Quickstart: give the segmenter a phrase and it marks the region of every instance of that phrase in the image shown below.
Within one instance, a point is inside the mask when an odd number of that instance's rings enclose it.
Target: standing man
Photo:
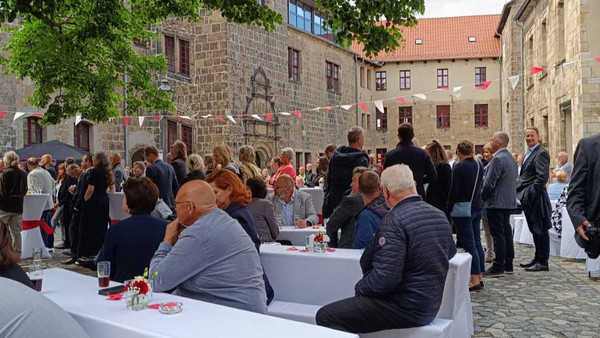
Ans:
[[[519,183],[517,189],[517,197],[521,203],[529,228],[532,233],[535,247],[535,257],[531,262],[524,264],[519,264],[527,271],[548,271],[549,245],[549,239],[548,230],[551,226],[551,207],[546,189],[546,183],[548,182],[550,157],[548,151],[539,143],[539,131],[535,126],[530,126],[525,131],[525,139],[529,149],[526,153],[519,178]]]
[[[54,205],[53,196],[53,191],[55,182],[50,173],[39,165],[37,159],[34,157],[30,157],[27,162],[30,173],[27,178],[27,182],[28,186],[32,186],[43,194],[47,194],[48,198],[42,214],[42,219],[50,226],[51,212]],[[53,249],[54,243],[54,237],[53,232],[47,233],[41,226],[40,229],[44,243],[48,249]],[[43,156],[49,156],[48,154]]]
[[[433,182],[437,180],[437,173],[434,165],[428,153],[417,146],[413,145],[414,131],[411,123],[402,123],[398,129],[398,135],[399,141],[397,148],[386,153],[384,159],[384,170],[387,168],[397,164],[404,164],[408,165],[412,172],[417,186],[417,193],[423,198],[425,198],[425,193],[424,184]]]
[[[115,187],[117,192],[122,192],[122,183],[128,179],[128,175],[121,163],[121,157],[119,153],[114,153],[109,156],[109,160],[112,166],[112,170],[115,178]]]
[[[558,163],[555,167],[553,171],[551,173],[551,177],[553,180],[553,182],[556,182],[555,176],[558,171],[564,171],[568,173],[567,182],[571,181],[572,168],[571,164],[568,163],[568,157],[566,153],[567,152],[562,151],[558,153],[558,158],[557,156]]]
[[[56,169],[52,166],[52,157],[50,154],[46,154],[41,157],[40,166],[44,169],[48,171],[53,179],[55,181],[57,177],[57,173]]]
[[[8,166],[0,173],[0,222],[7,225],[11,234],[13,247],[18,254],[21,255],[21,238],[22,224],[23,202],[24,196],[27,192],[27,174],[18,168],[17,164],[19,159],[18,155],[13,151],[9,151],[4,156],[4,162]]]
[[[522,154],[517,154],[516,160],[518,167],[518,175],[520,176],[522,165],[523,165],[524,157]]]
[[[275,182],[279,176],[285,174],[291,177],[293,181],[294,187],[296,184],[296,172],[294,167],[291,162],[294,155],[294,149],[287,147],[283,148],[280,156],[281,162],[281,166],[277,169],[276,173],[272,176],[271,181]],[[274,159],[274,164],[277,161]]]
[[[448,163],[453,170],[454,166],[454,165],[456,161],[454,157],[454,154],[449,150],[445,150],[446,155],[448,159]]]
[[[490,230],[493,240],[495,257],[492,267],[485,271],[483,275],[491,277],[500,276],[506,273],[513,273],[514,247],[512,229],[510,223],[510,212],[516,208],[517,163],[513,157],[506,148],[509,142],[509,136],[504,132],[499,131],[493,134],[491,142],[491,149],[494,153],[493,157],[488,165],[482,188],[482,198],[485,202],[485,206]]]
[[[145,153],[146,159],[151,165],[146,168],[146,177],[150,178],[157,186],[159,190],[159,196],[169,207],[175,215],[175,194],[179,186],[178,185],[175,172],[172,166],[159,159],[158,154],[158,149],[152,145],[145,148]]]
[[[574,159],[574,169],[572,178],[569,187],[567,202],[567,210],[578,235],[586,241],[590,240],[585,234],[585,229],[591,226],[600,227],[600,134],[585,138],[580,141],[577,147]]]
[[[349,129],[347,134],[348,146],[342,146],[334,150],[329,163],[329,168],[326,177],[326,182],[324,192],[323,218],[329,218],[334,210],[340,203],[351,183],[353,175],[353,169],[360,166],[368,168],[369,160],[368,155],[361,151],[365,141],[364,130],[360,127],[356,126]]]
[[[79,230],[81,222],[81,208],[84,195],[88,188],[90,172],[93,167],[92,162],[92,156],[89,152],[82,156],[81,164],[82,162],[81,168],[71,168],[71,175],[76,182],[76,186],[72,191],[73,195],[71,199],[71,217],[69,225],[70,238],[71,242],[71,248],[70,259],[62,262],[62,264],[72,264],[76,262],[78,258],[79,236]],[[71,187],[69,187],[69,191],[71,192]]]

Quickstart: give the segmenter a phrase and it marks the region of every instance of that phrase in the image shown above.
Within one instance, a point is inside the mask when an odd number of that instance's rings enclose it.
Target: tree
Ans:
[[[132,43],[135,39],[147,41],[157,37],[151,28],[169,17],[195,21],[200,19],[201,10],[219,10],[228,21],[240,24],[256,24],[270,31],[283,21],[280,14],[254,0],[125,0],[64,0],[0,0],[0,19],[11,24],[5,26],[11,37],[5,48],[7,56],[0,59],[6,73],[15,74],[19,79],[30,78],[36,87],[29,100],[34,106],[48,108],[41,123],[56,124],[79,113],[84,119],[104,121],[120,116],[119,104],[125,100],[129,116],[144,111],[173,111],[174,107],[167,93],[158,90],[152,75],[166,71],[166,59],[161,55],[145,55],[136,52]],[[354,39],[363,44],[367,55],[373,55],[382,50],[390,50],[397,47],[402,36],[396,25],[411,25],[416,23],[415,12],[424,12],[424,0],[356,0],[352,3],[345,0],[317,0],[317,7],[329,16],[328,24],[336,33],[336,42],[345,47]],[[127,98],[120,94],[125,85],[128,93]],[[127,85],[123,79],[126,71],[128,79]],[[384,15],[387,21],[379,23]]]

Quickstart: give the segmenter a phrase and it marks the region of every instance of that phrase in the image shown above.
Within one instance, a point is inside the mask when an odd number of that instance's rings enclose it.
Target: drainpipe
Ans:
[[[500,95],[499,94],[500,102],[500,130],[503,131],[503,80],[502,82],[503,76],[503,65],[502,67],[503,61],[503,38],[502,34],[498,34],[500,38],[501,54],[499,58],[500,81],[499,91]]]
[[[358,57],[355,53],[354,57],[355,65],[355,102],[359,102],[359,70]],[[359,108],[357,104],[356,107],[356,111],[355,109],[356,119],[356,126],[360,126],[360,117]]]
[[[524,28],[522,24],[517,21],[519,20],[514,20],[515,25],[520,29],[520,71],[523,76],[521,80],[521,133],[523,133],[525,127],[524,108],[525,110],[524,94],[525,88],[524,83],[525,83],[524,60]],[[523,142],[523,154],[525,154],[526,150],[525,142]]]

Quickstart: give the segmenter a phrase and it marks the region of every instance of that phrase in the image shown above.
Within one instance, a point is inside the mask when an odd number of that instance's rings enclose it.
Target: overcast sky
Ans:
[[[444,17],[463,16],[487,14],[500,14],[504,4],[509,0],[425,0],[425,13],[423,17],[429,18],[434,17]]]

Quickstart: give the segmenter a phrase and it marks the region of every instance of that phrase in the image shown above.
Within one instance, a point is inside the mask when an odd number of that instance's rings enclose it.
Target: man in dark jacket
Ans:
[[[435,318],[441,304],[449,262],[456,252],[450,225],[445,214],[422,200],[416,191],[412,173],[407,165],[396,165],[385,170],[382,175],[383,192],[387,205],[393,208],[383,219],[360,261],[364,276],[355,286],[356,296],[332,303],[321,308],[316,315],[316,321],[318,325],[356,333],[363,333],[427,325]]]
[[[550,159],[548,151],[539,143],[539,132],[536,127],[531,126],[526,129],[525,134],[526,142],[529,149],[525,156],[521,170],[517,190],[517,197],[521,202],[528,226],[532,233],[535,247],[535,257],[531,262],[524,264],[519,264],[527,271],[548,271],[549,247],[549,237],[548,230],[551,226],[550,215],[545,215],[541,211],[546,208],[549,203],[545,203],[542,196],[545,195],[547,200],[546,184],[549,178],[549,167]],[[541,196],[526,196],[532,193],[539,194]],[[543,215],[542,217],[534,217],[534,215]],[[537,201],[542,203],[533,203]],[[534,189],[530,189],[533,185]],[[524,202],[528,199],[528,203]]]
[[[355,126],[350,129],[348,133],[348,139],[349,145],[340,147],[334,150],[329,163],[329,167],[326,178],[325,192],[325,199],[323,207],[323,218],[329,218],[335,208],[339,205],[343,198],[345,192],[351,184],[353,169],[359,166],[368,167],[369,160],[367,155],[361,150],[365,140],[364,131],[361,127]]]
[[[157,186],[159,190],[159,196],[169,207],[175,215],[175,195],[178,189],[178,184],[175,172],[172,166],[164,162],[158,158],[158,149],[152,145],[145,148],[145,154],[147,161],[152,164],[145,169],[146,177],[150,178]]]
[[[402,123],[398,129],[398,137],[400,141],[397,146],[397,148],[386,153],[384,157],[384,170],[387,168],[397,164],[407,164],[413,173],[415,181],[417,185],[417,191],[420,196],[425,198],[425,193],[424,184],[437,181],[437,173],[434,165],[429,155],[425,150],[413,145],[414,131],[411,123]]]
[[[82,158],[82,168],[72,171],[72,176],[78,180],[76,186],[73,190],[73,195],[71,199],[71,218],[69,227],[71,246],[71,252],[70,254],[71,258],[60,263],[64,264],[73,264],[79,259],[77,250],[79,241],[79,235],[81,222],[81,208],[84,195],[87,190],[91,168],[93,168],[92,161],[92,154],[86,153]]]
[[[112,166],[112,170],[114,175],[115,188],[117,192],[122,192],[122,183],[128,179],[128,175],[123,167],[121,163],[121,157],[119,153],[114,153],[110,155],[110,162]]]
[[[24,196],[27,192],[27,177],[26,173],[20,170],[17,165],[19,158],[15,152],[9,150],[4,157],[4,161],[6,168],[0,174],[0,221],[8,226],[12,237],[13,247],[17,253],[21,254],[21,238],[22,224],[23,202]]]
[[[77,179],[72,174],[74,170],[79,169],[78,165],[74,164],[74,159],[68,158],[65,162],[65,176],[57,195],[58,207],[62,207],[63,211],[60,220],[63,243],[59,246],[55,246],[55,249],[70,249],[71,243],[69,228],[72,210],[71,208],[72,194],[69,190],[70,187],[77,184]]]
[[[363,249],[367,246],[378,227],[383,217],[389,213],[389,209],[386,204],[385,199],[381,192],[379,177],[375,171],[368,171],[359,177],[359,188],[362,195],[364,206],[359,215],[355,224],[355,238],[352,249]]]
[[[179,186],[183,185],[183,183],[187,175],[187,165],[186,161],[188,156],[186,144],[180,140],[176,140],[171,147],[171,153],[172,159],[170,163],[174,170],[177,181]],[[176,191],[173,192],[176,194]]]
[[[358,186],[358,179],[361,175],[363,173],[368,170],[366,167],[356,167],[353,171],[350,193],[342,199],[342,201],[332,214],[329,219],[326,225],[326,230],[327,234],[330,238],[329,246],[336,248],[352,248],[352,243],[354,242],[355,230],[355,224],[356,218],[362,209],[363,207],[363,198]],[[341,235],[338,240],[338,232],[341,228]]]

